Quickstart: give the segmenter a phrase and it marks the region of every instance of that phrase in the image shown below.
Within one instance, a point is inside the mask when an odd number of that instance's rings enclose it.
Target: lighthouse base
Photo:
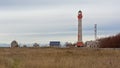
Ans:
[[[77,47],[83,47],[83,42],[77,42]]]

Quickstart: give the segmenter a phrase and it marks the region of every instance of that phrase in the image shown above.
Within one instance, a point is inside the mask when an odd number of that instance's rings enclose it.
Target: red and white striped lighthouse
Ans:
[[[82,19],[83,15],[82,17],[82,11],[80,11],[82,10],[78,11],[78,38],[77,47],[79,47],[83,46],[82,37]]]

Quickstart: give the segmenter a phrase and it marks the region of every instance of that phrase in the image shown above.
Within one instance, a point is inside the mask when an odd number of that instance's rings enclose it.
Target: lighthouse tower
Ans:
[[[77,47],[79,47],[83,46],[82,37],[82,19],[83,15],[82,17],[82,11],[80,11],[82,10],[78,11],[78,38]]]

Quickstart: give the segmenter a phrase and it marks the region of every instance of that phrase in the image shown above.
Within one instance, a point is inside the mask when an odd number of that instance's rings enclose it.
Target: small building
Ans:
[[[60,45],[60,41],[50,41],[49,45],[51,46],[49,47],[59,47]]]
[[[86,47],[95,48],[99,48],[100,46],[100,42],[98,41],[87,41],[85,44]]]

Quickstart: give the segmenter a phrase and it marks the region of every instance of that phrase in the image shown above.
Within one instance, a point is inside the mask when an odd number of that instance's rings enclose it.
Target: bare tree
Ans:
[[[14,40],[11,42],[11,46],[12,48],[15,47],[19,47],[18,42]]]
[[[39,44],[35,43],[34,42],[33,47],[39,47]]]

